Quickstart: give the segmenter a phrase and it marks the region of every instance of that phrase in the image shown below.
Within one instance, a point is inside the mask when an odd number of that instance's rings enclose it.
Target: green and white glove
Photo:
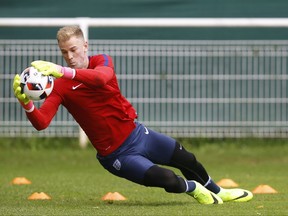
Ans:
[[[22,90],[20,84],[20,77],[17,73],[14,78],[13,85],[14,94],[17,99],[21,102],[25,104],[25,105],[29,103],[30,100],[25,93],[22,93]]]
[[[20,81],[20,77],[17,73],[14,78],[13,85],[13,89],[15,97],[16,97],[22,106],[26,111],[27,112],[32,112],[34,110],[34,106],[33,101],[30,100],[25,93],[23,93],[21,88]]]
[[[73,79],[75,75],[75,69],[74,69],[67,67],[63,67],[59,65],[46,61],[38,60],[32,62],[31,65],[44,75],[48,76],[52,76],[56,78],[60,78],[61,77],[69,79]]]

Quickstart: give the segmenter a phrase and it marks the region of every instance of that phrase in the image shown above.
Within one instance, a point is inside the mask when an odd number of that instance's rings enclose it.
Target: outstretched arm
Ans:
[[[104,86],[105,85],[113,78],[114,72],[112,68],[111,67],[103,66],[97,66],[96,68],[92,69],[76,69],[76,73],[74,79],[85,84],[87,86],[91,88],[100,87]]]
[[[93,69],[74,69],[67,67],[63,67],[50,62],[39,60],[40,61],[35,61],[30,64],[43,74],[46,75],[51,75],[57,78],[75,79],[76,80],[83,83],[87,86],[92,87],[90,88],[100,87],[106,85],[112,78],[114,74],[114,72],[113,68],[108,66],[102,65],[97,66]]]

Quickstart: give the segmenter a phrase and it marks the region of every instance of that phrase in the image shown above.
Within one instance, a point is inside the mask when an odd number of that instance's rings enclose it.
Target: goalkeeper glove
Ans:
[[[29,99],[25,93],[23,93],[20,84],[20,77],[17,73],[14,78],[13,85],[14,94],[16,98],[17,98],[24,109],[28,112],[32,112],[34,108],[34,106],[33,102]]]
[[[63,78],[73,79],[75,75],[75,69],[74,69],[67,67],[63,67],[59,65],[46,61],[38,60],[32,62],[31,65],[44,75],[50,76],[48,75],[50,75],[56,78],[65,77]]]

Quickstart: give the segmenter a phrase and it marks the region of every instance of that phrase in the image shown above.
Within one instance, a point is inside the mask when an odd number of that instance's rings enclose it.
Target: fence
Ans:
[[[193,137],[197,136],[214,137],[229,137],[250,136],[273,137],[287,137],[287,57],[288,41],[172,41],[149,40],[145,41],[135,40],[120,41],[114,40],[89,40],[91,54],[98,53],[107,53],[113,57],[117,74],[122,92],[138,110],[139,120],[152,128],[176,137]],[[14,97],[12,91],[12,80],[15,73],[20,73],[34,59],[44,59],[60,64],[64,63],[55,41],[47,40],[0,40],[0,136],[66,136],[79,137],[79,128],[71,116],[61,107],[50,127],[43,132],[36,132],[27,121],[24,113]],[[105,26],[130,27],[193,27],[197,26],[230,27],[288,27],[288,19],[140,19],[91,19],[87,18],[65,19],[5,19],[0,19],[0,26],[60,26],[79,23],[88,39],[88,28],[92,26],[97,27]]]
[[[228,137],[251,136],[286,137],[288,128],[287,101],[287,63],[288,41],[148,41],[90,40],[90,53],[107,53],[113,57],[121,91],[132,103],[137,109],[140,121],[157,130],[173,136],[188,137],[196,136],[215,137]],[[15,40],[0,41],[0,83],[1,88],[0,97],[1,104],[0,121],[0,136],[71,136],[75,137],[79,136],[79,128],[70,115],[61,107],[50,127],[42,132],[36,132],[27,121],[24,113],[12,93],[12,80],[15,73],[20,73],[32,60],[43,59],[60,64],[64,63],[55,41]]]

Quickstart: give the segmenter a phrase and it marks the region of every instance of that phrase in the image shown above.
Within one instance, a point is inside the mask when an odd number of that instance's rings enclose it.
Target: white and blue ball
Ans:
[[[30,67],[28,68],[27,68],[21,73],[20,78],[20,84],[22,92],[26,94],[28,98],[32,100],[37,101],[44,99],[49,96],[53,89],[54,85],[54,81],[53,77],[49,76],[46,76],[41,73],[36,69],[34,67]]]

